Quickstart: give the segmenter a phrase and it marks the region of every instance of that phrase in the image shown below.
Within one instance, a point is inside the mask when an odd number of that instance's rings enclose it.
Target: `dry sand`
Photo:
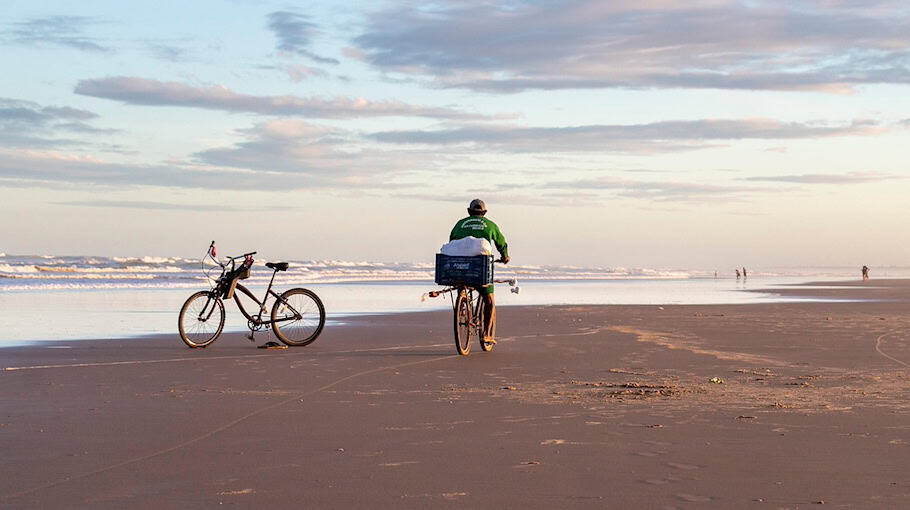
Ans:
[[[719,306],[560,306],[499,309],[499,345],[489,354],[474,346],[468,357],[455,355],[448,312],[363,317],[327,329],[317,342],[305,348],[258,350],[241,335],[226,335],[207,349],[189,350],[174,336],[114,341],[88,341],[0,350],[0,508],[203,508],[230,505],[243,508],[819,508],[910,508],[910,281],[870,281],[844,288],[792,292],[878,301]]]

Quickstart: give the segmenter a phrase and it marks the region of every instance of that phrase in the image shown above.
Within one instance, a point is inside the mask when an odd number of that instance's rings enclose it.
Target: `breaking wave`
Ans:
[[[82,257],[47,255],[21,256],[0,253],[0,291],[55,289],[132,289],[193,288],[206,285],[208,277],[200,260],[177,257],[144,256],[134,257]],[[279,276],[282,285],[363,283],[380,282],[433,282],[435,265],[431,262],[384,262],[329,260],[289,260],[290,269]],[[614,280],[677,280],[714,277],[714,272],[697,270],[615,267],[591,267],[564,265],[511,265],[495,267],[497,276],[527,280],[555,281]],[[750,277],[773,276],[822,276],[851,274],[852,268],[791,268],[779,270],[750,272]],[[256,260],[249,283],[266,285],[272,272],[264,266],[265,260]],[[910,268],[892,268],[891,274],[909,275]],[[878,270],[877,275],[884,276],[887,271]]]

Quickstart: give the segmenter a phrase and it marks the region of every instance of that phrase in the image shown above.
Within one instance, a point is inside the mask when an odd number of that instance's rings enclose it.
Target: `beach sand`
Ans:
[[[499,343],[492,353],[482,353],[476,343],[466,358],[454,353],[450,311],[360,317],[327,329],[314,345],[284,350],[260,350],[238,333],[224,336],[207,349],[188,350],[176,335],[113,341],[85,341],[0,350],[0,507],[7,508],[375,508],[818,508],[910,508],[910,281],[867,280],[832,290],[828,285],[782,292],[847,299],[862,298],[880,301],[693,306],[586,306],[502,307],[498,312]]]

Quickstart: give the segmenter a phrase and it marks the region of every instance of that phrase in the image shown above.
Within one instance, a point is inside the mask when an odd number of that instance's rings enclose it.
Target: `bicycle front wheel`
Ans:
[[[183,305],[180,311],[178,321],[178,330],[183,341],[191,348],[205,347],[214,342],[222,332],[225,320],[224,304],[213,291],[200,291],[190,296]]]
[[[316,294],[306,289],[296,288],[284,292],[274,303],[271,313],[271,319],[274,332],[278,339],[290,346],[305,346],[315,341],[325,326],[326,313],[323,304]]]
[[[470,341],[472,330],[472,323],[471,300],[468,293],[461,291],[456,301],[454,313],[454,329],[455,341],[457,352],[461,355],[467,355],[470,350]]]

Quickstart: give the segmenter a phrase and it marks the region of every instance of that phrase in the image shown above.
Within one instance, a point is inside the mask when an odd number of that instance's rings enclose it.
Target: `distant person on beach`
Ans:
[[[862,267],[862,279],[864,280],[868,280],[869,278],[869,267],[865,265],[863,266]]]
[[[743,278],[746,278],[747,276],[747,272],[745,266],[744,268],[743,266],[742,271]]]
[[[735,271],[736,275],[736,279],[739,280],[741,278],[741,274],[739,269],[736,269]]]
[[[449,241],[470,237],[485,239],[495,246],[500,253],[502,262],[506,265],[510,260],[506,239],[495,222],[484,217],[487,211],[484,201],[475,199],[470,202],[467,211],[469,216],[458,221],[452,230],[449,239]],[[490,326],[495,316],[494,285],[476,288],[483,298],[486,306],[490,313],[484,316],[484,341],[488,343],[495,343],[495,339],[491,333]]]

